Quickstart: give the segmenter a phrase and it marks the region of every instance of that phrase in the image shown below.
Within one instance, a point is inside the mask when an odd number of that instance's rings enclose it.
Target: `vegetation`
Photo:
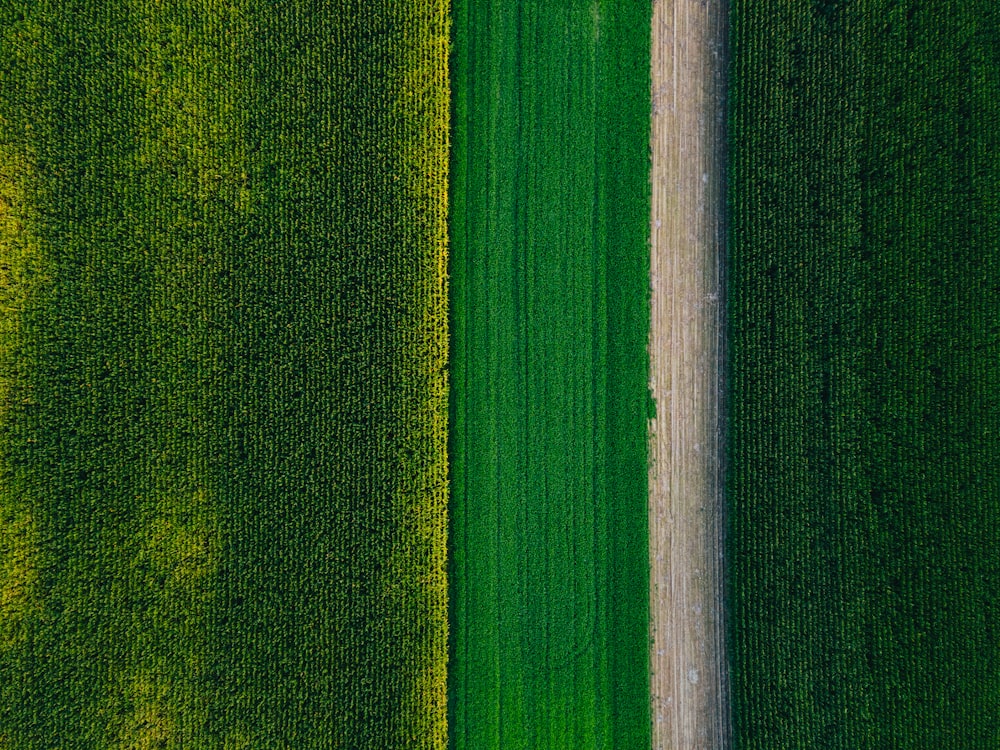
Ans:
[[[732,5],[732,38],[729,302],[730,414],[728,487],[731,627],[737,747],[742,748],[885,748],[990,747],[1000,742],[1000,653],[996,648],[1000,606],[1000,444],[996,427],[1000,414],[1000,162],[1000,13],[995,3],[896,0],[736,2]]]
[[[452,746],[457,749],[640,748],[650,744],[648,669],[647,414],[648,258],[649,6],[616,0],[568,2],[458,0],[454,5],[452,204],[451,226],[452,344],[452,623],[449,711]]]
[[[0,5],[0,748],[442,748],[446,741],[446,334],[447,6],[444,0],[273,4],[255,0],[47,0]]]

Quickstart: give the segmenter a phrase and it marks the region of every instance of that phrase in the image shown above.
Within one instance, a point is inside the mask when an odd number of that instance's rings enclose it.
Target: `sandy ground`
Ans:
[[[724,91],[727,0],[654,0],[652,36],[652,284],[651,379],[658,414],[650,424],[651,453],[650,486],[652,644],[651,679],[654,750],[724,749],[732,747],[722,600],[724,506],[721,501],[722,451],[721,439],[722,274],[724,183]]]

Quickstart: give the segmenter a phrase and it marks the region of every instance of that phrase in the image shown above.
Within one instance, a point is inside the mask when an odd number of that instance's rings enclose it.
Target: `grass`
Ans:
[[[452,425],[451,586],[453,631],[449,683],[450,732],[453,748],[633,748],[649,745],[647,474],[646,456],[648,293],[649,8],[624,2],[504,3],[464,0],[454,3],[452,203]]]
[[[737,747],[915,748],[992,746],[1000,740],[1000,660],[995,648],[1000,576],[995,550],[1000,542],[997,337],[1000,320],[1000,219],[996,154],[1000,108],[1000,15],[991,3],[827,2],[786,1],[777,4],[733,3],[732,50],[729,301],[730,389],[729,477],[733,679]]]
[[[0,459],[0,594],[0,736],[9,748],[196,747],[442,747],[446,739],[446,421],[447,6],[444,2],[398,3],[118,0],[4,5],[0,12]]]

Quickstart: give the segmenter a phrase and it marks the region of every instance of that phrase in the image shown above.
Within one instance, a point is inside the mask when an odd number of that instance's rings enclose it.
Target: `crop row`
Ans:
[[[729,585],[737,748],[978,747],[995,743],[1000,665],[994,643],[1000,573],[994,552],[1000,537],[997,418],[1000,218],[996,197],[1000,174],[995,157],[1000,86],[1000,15],[989,3],[825,2],[786,1],[766,7],[750,2],[733,3],[730,115],[729,378]]]
[[[445,736],[446,595],[446,244],[448,108],[447,5],[443,2],[324,3],[191,0],[8,4],[0,11],[0,552],[0,746],[23,747],[443,747]]]

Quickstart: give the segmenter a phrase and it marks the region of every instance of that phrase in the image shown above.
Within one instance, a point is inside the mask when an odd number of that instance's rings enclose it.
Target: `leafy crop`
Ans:
[[[1000,586],[1000,484],[998,328],[1000,321],[1000,169],[995,158],[1000,118],[1000,19],[995,4],[868,0],[817,3],[795,0],[764,4],[743,0],[732,6],[732,47],[729,300],[730,392],[729,475],[732,642],[736,733],[739,748],[988,747],[1000,739],[1000,656],[995,648]]]
[[[85,0],[81,2],[6,3],[0,6],[0,623],[0,746],[18,748],[197,748],[442,747],[446,740],[446,246],[448,110],[447,3],[172,0]]]

